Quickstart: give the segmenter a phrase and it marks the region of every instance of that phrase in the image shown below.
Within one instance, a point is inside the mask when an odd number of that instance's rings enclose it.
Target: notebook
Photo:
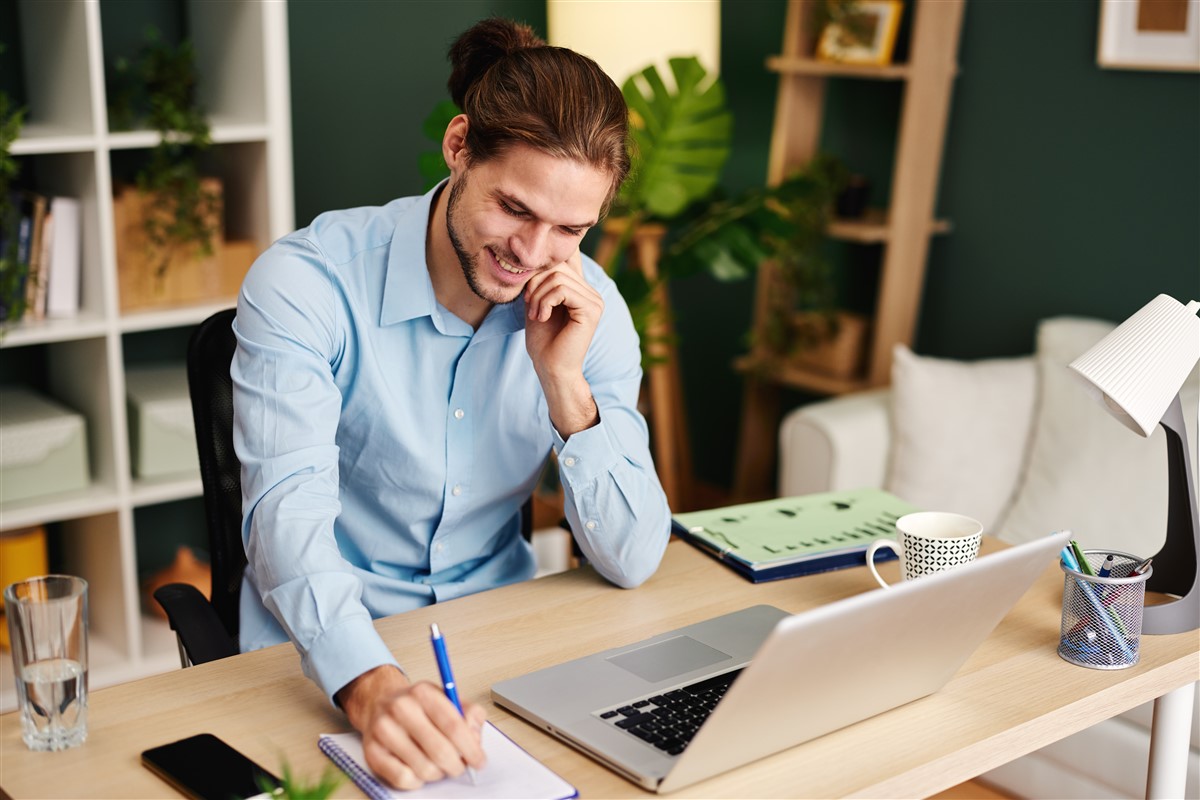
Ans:
[[[992,553],[958,567],[885,589],[875,589],[792,616],[771,606],[755,606],[498,683],[491,688],[495,702],[578,749],[637,784],[657,792],[672,791],[929,695],[945,685],[1068,542],[1068,531]],[[676,726],[667,741],[641,737],[642,716],[665,717],[678,693],[693,694],[687,687],[739,671],[725,691],[711,686],[698,693],[713,710],[689,736]]]
[[[673,522],[673,532],[756,583],[865,564],[865,552],[872,540],[896,537],[895,522],[899,517],[919,509],[880,489],[865,488],[776,499],[675,515]],[[884,550],[877,559],[896,558],[893,552]]]
[[[393,789],[376,777],[366,765],[360,733],[319,734],[318,747],[344,771],[365,794],[374,800],[388,800],[392,798],[460,798],[464,800],[478,798],[521,798],[525,800],[562,800],[579,796],[577,790],[507,737],[490,723],[485,723],[482,730],[482,744],[488,760],[485,768],[476,771],[476,782],[472,783],[466,775],[428,784],[417,790],[403,791]]]

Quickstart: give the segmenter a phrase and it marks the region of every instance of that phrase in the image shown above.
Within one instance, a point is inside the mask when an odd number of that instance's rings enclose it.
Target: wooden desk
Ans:
[[[936,694],[676,793],[682,797],[923,797],[945,789],[1092,724],[1196,681],[1200,674],[1196,633],[1142,638],[1140,664],[1123,671],[1096,671],[1070,665],[1056,655],[1063,578],[1055,565],[1048,565],[1043,576],[947,686]],[[635,591],[616,589],[585,568],[441,604],[379,621],[379,630],[414,679],[439,679],[428,641],[428,623],[437,621],[450,642],[461,693],[488,708],[490,719],[521,745],[579,788],[583,798],[647,796],[641,789],[490,703],[489,687],[497,681],[760,602],[798,611],[876,587],[865,567],[754,586],[684,543],[672,543],[657,576]],[[290,644],[97,691],[91,695],[89,740],[80,748],[58,753],[31,753],[22,745],[16,713],[0,716],[0,786],[13,797],[167,797],[171,789],[139,764],[141,750],[199,732],[212,732],[276,773],[285,757],[298,774],[316,777],[328,762],[315,746],[318,732],[346,730],[345,719],[302,674]],[[797,678],[820,674],[820,648],[815,647],[811,664],[797,664]],[[338,796],[361,796],[347,781]],[[882,568],[894,580],[896,562]]]

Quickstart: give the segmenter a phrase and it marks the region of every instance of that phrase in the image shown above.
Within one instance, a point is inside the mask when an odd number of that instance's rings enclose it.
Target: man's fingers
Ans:
[[[574,316],[576,312],[597,317],[603,310],[603,300],[595,289],[580,278],[564,271],[557,271],[534,277],[540,278],[535,285],[533,278],[527,286],[526,306],[529,318],[543,322],[549,320],[553,310],[559,306],[565,306]]]
[[[440,779],[442,775],[414,743],[405,730],[396,724],[394,720],[379,720],[373,727],[371,732],[363,737],[364,755],[368,765],[379,776],[397,788],[407,790],[418,788],[427,782]]]

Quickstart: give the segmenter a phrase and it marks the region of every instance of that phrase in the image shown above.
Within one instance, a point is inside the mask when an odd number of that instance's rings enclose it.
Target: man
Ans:
[[[627,309],[606,274],[578,252],[581,238],[600,218],[628,171],[626,110],[619,91],[593,62],[566,49],[546,47],[526,27],[490,19],[465,32],[451,48],[451,95],[464,111],[448,125],[442,145],[451,178],[425,196],[399,199],[383,207],[331,212],[272,246],[253,266],[241,290],[235,326],[239,344],[233,363],[236,450],[243,466],[243,532],[249,562],[242,596],[241,645],[248,650],[291,639],[301,654],[303,668],[362,732],[367,763],[384,779],[405,790],[485,763],[478,741],[484,710],[468,702],[462,718],[434,683],[411,683],[373,629],[374,618],[527,578],[535,571],[531,549],[519,535],[520,511],[552,449],[558,456],[568,519],[583,554],[602,576],[622,587],[636,587],[656,570],[669,535],[669,512],[649,454],[645,422],[635,408],[641,377],[639,348]]]

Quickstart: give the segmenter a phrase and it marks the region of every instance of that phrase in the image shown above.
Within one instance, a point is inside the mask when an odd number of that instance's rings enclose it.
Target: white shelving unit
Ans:
[[[151,149],[158,139],[152,131],[110,132],[108,128],[102,30],[104,6],[97,0],[19,0],[20,42],[25,78],[27,122],[11,150],[37,177],[36,191],[79,197],[83,205],[81,308],[78,317],[12,325],[0,342],[0,360],[19,365],[31,357],[46,377],[46,392],[86,416],[91,482],[86,490],[0,505],[0,532],[36,524],[55,524],[60,529],[65,569],[90,581],[90,685],[95,688],[178,667],[174,640],[166,624],[141,613],[135,538],[159,535],[157,530],[135,530],[135,508],[201,496],[199,476],[150,481],[133,479],[127,433],[124,348],[126,334],[188,328],[235,301],[233,296],[215,303],[125,314],[120,313],[114,228],[112,155],[118,151]],[[213,134],[216,169],[224,184],[226,237],[253,240],[262,248],[294,228],[286,4],[282,0],[192,1],[183,3]],[[0,710],[16,706],[9,656],[0,657]]]

